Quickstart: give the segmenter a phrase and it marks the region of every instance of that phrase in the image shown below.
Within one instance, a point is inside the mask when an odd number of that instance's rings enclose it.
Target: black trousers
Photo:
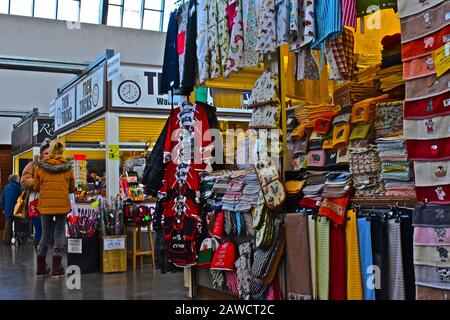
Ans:
[[[6,218],[5,231],[6,229],[5,239],[6,243],[10,244],[13,237],[13,229],[14,217],[10,217],[12,218]]]

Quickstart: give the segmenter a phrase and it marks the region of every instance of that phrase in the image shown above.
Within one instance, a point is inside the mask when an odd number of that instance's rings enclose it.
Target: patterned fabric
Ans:
[[[179,64],[180,82],[183,78],[184,69],[185,55],[186,38],[188,19],[189,5],[189,1],[187,1],[179,9],[177,17],[178,25],[178,29],[177,44]]]
[[[317,254],[316,247],[316,219],[312,216],[308,216],[308,240],[310,256],[311,283],[312,291],[312,298],[316,301],[318,294],[317,279],[317,275],[316,252]]]
[[[226,8],[228,5],[228,0],[217,0],[218,24],[218,29],[219,45],[221,62],[222,66],[222,70],[226,70],[225,69],[227,65],[230,46],[230,36],[228,28],[227,21],[225,13]]]
[[[356,210],[349,210],[347,213],[348,220],[346,226],[346,246],[347,268],[347,294],[348,300],[363,300],[363,287],[361,269],[361,264],[360,259],[358,237],[357,221]]]
[[[238,287],[238,279],[236,271],[226,271],[226,284],[227,286],[234,295],[238,295],[239,294]]]
[[[317,272],[318,290],[318,300],[328,300],[329,298],[329,256],[330,249],[329,245],[330,233],[330,221],[326,218],[320,218],[316,223],[316,239],[317,243],[316,250]]]
[[[202,83],[209,79],[209,64],[208,41],[208,0],[198,0],[197,13],[197,35],[196,44],[197,48],[198,68],[198,72],[199,82]]]
[[[356,30],[356,10],[356,5],[357,1],[355,0],[341,0],[342,18],[343,26],[347,26],[352,27]]]
[[[354,69],[354,36],[352,31],[344,27],[342,36],[336,39],[330,41],[330,46],[340,72],[344,78],[344,79],[349,80],[352,78]]]
[[[327,62],[330,68],[330,71],[329,76],[330,80],[335,80],[339,81],[344,79],[341,72],[339,68],[335,57],[332,50],[330,41],[328,39],[325,44],[324,51],[325,56],[327,60]]]
[[[281,46],[290,42],[290,15],[289,0],[276,0],[276,10],[277,14],[276,15],[277,37],[277,46]]]
[[[289,17],[289,30],[291,35],[293,36],[297,36],[299,32],[299,18],[301,17],[301,13],[299,5],[299,0],[290,0],[289,3],[289,10],[290,8]]]
[[[300,9],[302,13],[299,15],[298,24],[299,35],[292,40],[290,47],[290,51],[296,51],[301,48],[315,41],[316,34],[315,11],[315,2],[318,0],[307,0],[309,1],[304,1]]]
[[[244,31],[244,67],[254,67],[260,65],[260,55],[255,51],[258,38],[258,24],[256,6],[256,0],[248,0],[242,2],[243,19]]]
[[[233,23],[233,27],[231,33],[231,40],[227,66],[224,72],[224,76],[228,78],[232,71],[239,72],[244,66],[244,62],[243,58],[244,52],[244,39],[242,9],[241,0],[237,0],[232,4],[235,5],[236,15]],[[230,8],[231,4],[227,9]]]
[[[299,50],[298,56],[296,72],[296,77],[297,81],[304,80],[320,80],[320,75],[319,68],[315,59],[312,54],[310,47],[309,46],[303,48]]]
[[[275,52],[277,47],[276,34],[276,19],[275,0],[262,0],[260,3],[260,7],[259,9],[260,15],[258,19],[259,22],[258,31],[257,52],[264,54]]]
[[[208,21],[208,48],[210,61],[209,62],[209,77],[212,79],[221,76],[223,73],[221,62],[221,49],[219,45],[220,41],[218,27],[219,29],[218,14],[218,0],[209,0]],[[200,57],[199,62],[200,64]]]
[[[329,37],[335,37],[342,33],[342,23],[341,4],[340,0],[315,0],[316,30],[317,35],[315,41],[312,46],[312,48],[317,48],[323,45],[324,41]]]
[[[400,224],[394,220],[387,220],[388,245],[389,267],[389,283],[388,294],[389,300],[405,300],[405,288],[403,268],[401,240]]]
[[[237,281],[239,297],[242,299],[247,300],[249,299],[250,291],[251,274],[251,270],[250,257],[246,255],[241,255],[235,263],[237,274]]]

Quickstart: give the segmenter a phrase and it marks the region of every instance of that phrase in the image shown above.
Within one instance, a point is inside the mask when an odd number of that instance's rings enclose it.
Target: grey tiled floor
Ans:
[[[187,290],[183,285],[183,272],[162,274],[158,271],[153,271],[152,266],[148,264],[140,269],[139,260],[136,272],[104,274],[100,273],[81,275],[81,290],[68,290],[66,283],[66,279],[54,280],[50,278],[42,279],[37,279],[35,275],[36,265],[34,249],[31,245],[17,247],[0,244],[0,300],[32,300],[36,299],[53,300],[65,299],[70,300],[91,300],[95,299],[130,300],[140,299],[153,300],[184,300]],[[46,261],[50,265],[51,260],[49,256]]]

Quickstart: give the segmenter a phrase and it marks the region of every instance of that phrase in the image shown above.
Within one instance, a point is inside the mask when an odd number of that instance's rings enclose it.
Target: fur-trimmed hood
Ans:
[[[72,167],[72,161],[67,161],[63,156],[59,155],[49,155],[49,156],[45,158],[46,159],[38,161],[38,166],[44,170],[50,173],[61,173],[69,171]]]

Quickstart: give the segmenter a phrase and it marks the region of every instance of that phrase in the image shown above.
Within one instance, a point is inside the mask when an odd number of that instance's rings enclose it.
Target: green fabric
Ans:
[[[319,300],[329,300],[329,252],[330,230],[330,224],[329,219],[322,217],[317,220],[316,225],[316,254],[317,272],[318,292],[318,296]]]
[[[196,87],[195,90],[195,101],[200,102],[207,103],[208,95],[208,88],[204,87]]]
[[[359,17],[364,16],[369,14],[371,14],[366,12],[369,7],[374,5],[379,6],[380,9],[384,9],[393,8],[396,12],[397,10],[397,1],[391,0],[357,0],[357,16]]]

